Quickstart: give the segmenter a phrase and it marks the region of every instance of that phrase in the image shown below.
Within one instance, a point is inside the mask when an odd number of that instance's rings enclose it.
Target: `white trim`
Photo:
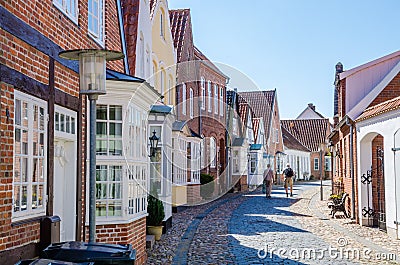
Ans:
[[[400,71],[400,60],[393,69],[383,78],[381,82],[376,85],[364,98],[349,111],[347,115],[353,120],[354,120],[359,117],[362,113],[369,105],[383,90],[393,79]],[[351,89],[352,88],[347,88],[346,93],[350,93]]]
[[[79,11],[78,4],[78,0],[70,0],[74,2],[75,2],[75,14],[68,13],[67,9],[65,5],[65,0],[61,0],[63,3],[60,5],[57,0],[53,0],[53,2],[54,6],[58,9],[66,16],[75,24],[78,26],[78,21]]]

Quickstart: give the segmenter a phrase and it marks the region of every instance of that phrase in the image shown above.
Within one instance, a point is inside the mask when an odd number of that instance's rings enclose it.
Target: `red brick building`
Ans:
[[[121,39],[118,8],[115,1],[108,0],[100,1],[95,5],[88,0],[64,1],[2,1],[0,8],[0,82],[1,90],[0,99],[1,105],[0,128],[1,132],[0,161],[0,264],[12,264],[21,258],[31,258],[38,255],[40,248],[47,246],[48,227],[40,229],[46,217],[61,216],[61,240],[87,241],[86,192],[86,158],[87,138],[86,128],[87,118],[85,97],[79,94],[79,86],[78,63],[62,59],[58,55],[61,51],[75,49],[104,49],[122,51]],[[137,251],[137,264],[144,264],[146,260],[145,245],[145,214],[142,218],[120,225],[105,225],[97,227],[98,241],[113,243],[131,243]],[[117,73],[124,72],[124,62],[120,60],[107,63],[107,77],[116,80],[125,75]]]
[[[187,122],[191,131],[204,138],[201,149],[201,172],[213,175],[215,179],[220,179],[215,183],[224,186],[225,180],[219,176],[225,176],[224,172],[226,167],[225,137],[226,111],[226,85],[228,78],[194,45],[190,12],[189,8],[188,9],[170,10],[170,19],[171,29],[177,54],[177,95],[176,116],[178,120]]]
[[[389,102],[400,95],[399,70],[400,53],[398,51],[356,67],[345,71],[341,63],[336,64],[334,111],[334,129],[329,138],[334,147],[333,156],[335,187],[339,187],[350,195],[347,204],[347,208],[351,214],[358,222],[368,225],[378,225],[380,218],[384,217],[388,204],[394,205],[394,201],[386,202],[387,192],[384,190],[393,186],[384,177],[383,171],[379,173],[383,168],[379,161],[383,159],[384,153],[391,154],[390,149],[385,143],[390,140],[383,137],[385,133],[377,131],[365,132],[359,128],[368,128],[365,121],[378,116],[382,113],[388,112],[392,105],[393,110],[397,108],[395,104]],[[367,196],[367,189],[372,195],[373,201],[366,200]],[[373,174],[371,181],[366,181],[362,178]],[[384,220],[379,226],[386,227],[386,221]],[[385,171],[387,175],[392,171]],[[390,120],[387,116],[385,121]],[[361,132],[361,138],[358,137]]]

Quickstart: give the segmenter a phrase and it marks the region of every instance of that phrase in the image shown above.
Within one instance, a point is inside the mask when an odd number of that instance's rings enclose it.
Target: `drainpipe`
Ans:
[[[353,140],[353,124],[349,121],[349,117],[347,115],[346,117],[346,126],[347,124],[350,128],[350,172],[352,187],[351,200],[352,198],[352,218],[353,220],[356,219],[355,212],[355,187],[354,170],[354,166],[353,147],[354,147]]]
[[[121,37],[122,51],[124,55],[124,62],[125,74],[129,75],[130,74],[129,69],[128,59],[127,52],[125,36],[124,30],[123,17],[122,13],[121,2],[120,0],[116,0],[118,16],[119,23],[120,37]]]

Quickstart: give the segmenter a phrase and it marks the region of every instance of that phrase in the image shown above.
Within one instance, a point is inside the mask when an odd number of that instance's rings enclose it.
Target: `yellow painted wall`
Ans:
[[[167,3],[165,0],[158,0],[157,3],[152,20],[152,61],[157,64],[156,71],[156,75],[153,77],[158,81],[154,82],[156,90],[163,94],[164,98],[163,102],[168,105],[175,105],[176,91],[176,55],[171,33],[169,19],[169,15]],[[163,22],[161,25],[161,18],[162,17]],[[164,82],[160,82],[162,78]]]
[[[172,206],[179,206],[187,204],[187,186],[173,186],[172,189]]]

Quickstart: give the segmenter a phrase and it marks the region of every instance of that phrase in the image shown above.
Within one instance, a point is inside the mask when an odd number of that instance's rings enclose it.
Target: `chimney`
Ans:
[[[313,103],[309,103],[308,106],[310,108],[314,111],[315,111],[315,105],[314,107]]]
[[[335,67],[335,79],[334,86],[335,84],[334,97],[334,126],[336,126],[339,120],[338,106],[339,100],[338,95],[340,84],[340,76],[339,76],[343,71],[343,67],[342,63],[338,62]]]

